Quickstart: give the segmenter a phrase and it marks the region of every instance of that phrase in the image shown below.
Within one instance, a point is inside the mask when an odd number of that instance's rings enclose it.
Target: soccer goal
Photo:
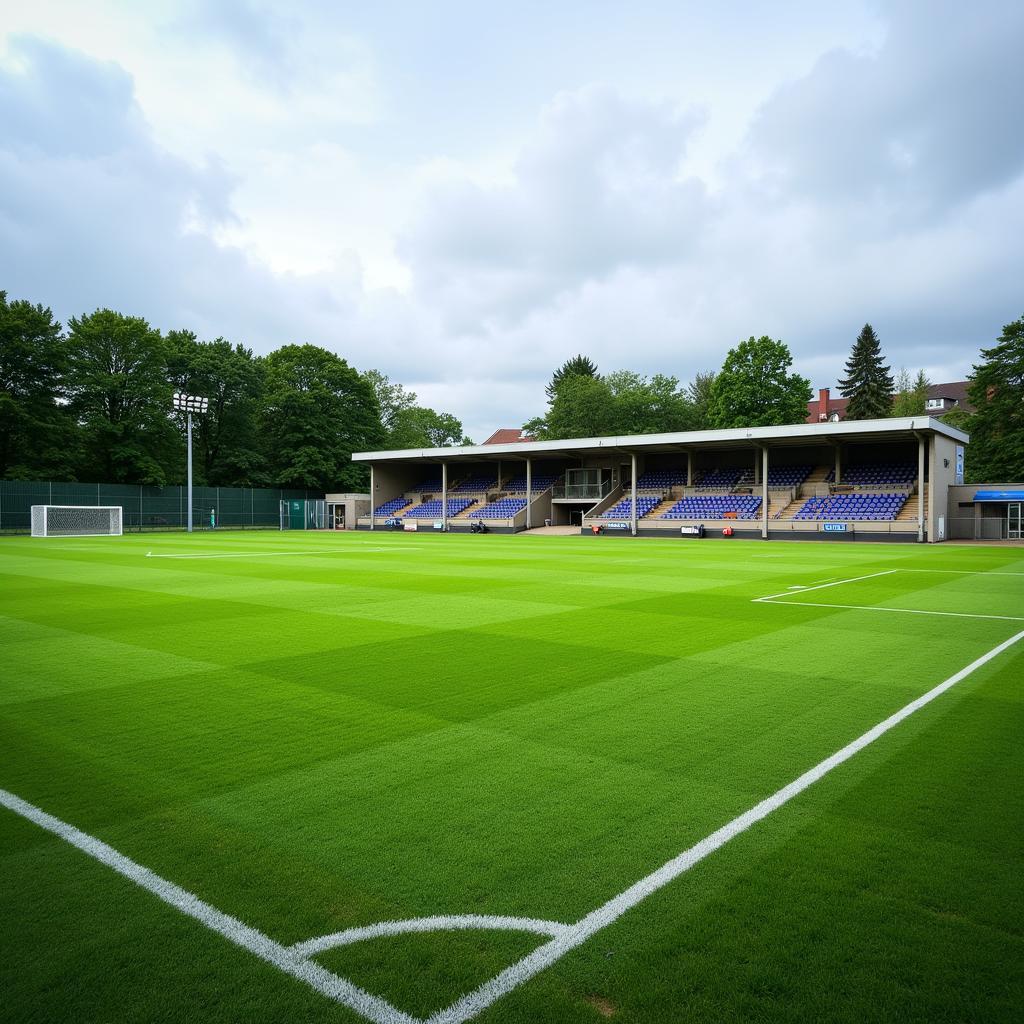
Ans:
[[[59,537],[120,536],[122,532],[122,506],[76,506],[32,505],[31,510],[31,532],[33,537]]]

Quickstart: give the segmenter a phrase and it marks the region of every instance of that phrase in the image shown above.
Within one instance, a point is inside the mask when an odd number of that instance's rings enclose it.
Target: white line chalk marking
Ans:
[[[815,586],[810,586],[803,588],[803,592],[809,592],[815,590],[824,589],[858,581],[891,574],[901,570],[895,569],[890,569],[856,577],[836,580],[834,582],[822,583]],[[755,603],[771,601],[776,598],[783,597],[788,595],[788,590],[781,593],[754,599]]]
[[[456,930],[492,930],[525,931],[552,937],[565,933],[571,926],[558,922],[529,918],[482,915],[448,915],[392,921],[387,921],[368,926],[352,928],[302,942],[291,947],[291,951],[303,957],[311,957],[333,948],[379,937],[401,934]]]
[[[906,719],[1023,638],[1022,630],[977,659],[793,781],[586,916],[561,935],[536,950],[448,1008],[430,1017],[427,1024],[462,1024],[531,977],[542,971],[652,894],[688,870],[741,833],[779,808]]]
[[[301,980],[334,1001],[347,1005],[375,1024],[462,1024],[553,963],[730,841],[778,809],[932,701],[1024,638],[1023,630],[992,649],[739,816],[571,925],[534,919],[478,917],[473,915],[383,923],[326,936],[287,948],[141,866],[99,840],[50,815],[1,788],[0,804],[82,850],[175,908],[286,973]],[[553,939],[425,1022],[407,1014],[305,958],[317,950],[381,935],[423,930],[440,922],[441,928],[500,927],[498,921],[510,922],[514,928],[554,935]]]
[[[1024,572],[1013,572],[989,570],[958,570],[927,568],[900,568],[899,571],[904,572],[951,574],[960,574],[990,576],[1001,576],[1024,577]]]
[[[59,837],[122,875],[176,909],[284,972],[303,981],[328,998],[348,1006],[376,1024],[420,1024],[417,1020],[342,978],[277,943],[259,931],[209,905],[190,893],[135,862],[100,840],[50,815],[6,790],[0,789],[0,804]]]
[[[954,617],[977,619],[991,619],[1007,621],[1024,621],[1024,616],[1015,616],[992,614],[971,613],[903,608],[888,606],[840,604],[812,602],[793,600],[774,599],[769,602],[775,605],[785,605],[801,607],[826,608],[848,610],[857,610]]]

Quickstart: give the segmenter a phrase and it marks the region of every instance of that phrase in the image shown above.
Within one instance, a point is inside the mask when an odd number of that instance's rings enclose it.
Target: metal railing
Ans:
[[[610,481],[593,483],[556,485],[552,491],[552,497],[585,500],[598,500],[606,496],[613,489]]]

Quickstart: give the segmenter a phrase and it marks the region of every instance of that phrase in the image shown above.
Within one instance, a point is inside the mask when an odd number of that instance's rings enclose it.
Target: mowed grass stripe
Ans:
[[[332,554],[273,559],[178,562],[144,557],[149,549],[202,551],[204,544],[243,552],[309,546],[309,537],[221,536],[97,540],[68,558],[39,542],[17,541],[13,558],[0,546],[0,567],[22,590],[0,592],[0,633],[19,681],[18,699],[0,707],[0,784],[89,830],[209,901],[286,941],[386,917],[473,912],[571,916],[585,911],[733,815],[1007,635],[1000,623],[880,622],[878,613],[750,604],[753,598],[799,583],[936,561],[930,549],[662,543],[491,537],[379,538],[386,551],[363,551],[364,535],[321,538]],[[206,670],[149,674],[138,657],[111,687],[109,657],[97,657],[97,642],[174,659],[193,653]],[[26,635],[44,629],[70,670],[71,692],[33,692],[32,679],[59,663]],[[1014,554],[963,550],[942,564],[1015,568]],[[1000,584],[961,588],[964,603],[994,597],[1019,604],[1022,592]],[[948,579],[912,591],[919,600],[949,600]]]

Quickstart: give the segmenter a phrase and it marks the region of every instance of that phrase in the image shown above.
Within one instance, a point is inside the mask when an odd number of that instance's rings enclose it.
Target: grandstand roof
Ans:
[[[538,460],[584,454],[588,452],[615,451],[626,453],[683,451],[689,448],[749,448],[764,445],[778,446],[817,444],[827,445],[837,442],[905,441],[914,440],[917,433],[938,434],[962,443],[969,442],[969,435],[933,417],[915,417],[817,423],[806,423],[764,427],[749,427],[683,432],[599,437],[426,449],[412,449],[353,453],[352,460],[363,462],[420,459],[428,461],[481,461],[501,458]]]

